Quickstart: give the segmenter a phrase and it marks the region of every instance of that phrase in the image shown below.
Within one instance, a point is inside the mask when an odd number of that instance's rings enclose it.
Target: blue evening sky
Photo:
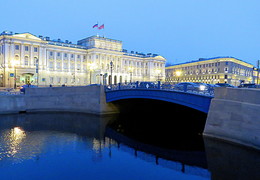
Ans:
[[[0,9],[2,17],[0,24],[0,31],[8,30],[19,33],[28,32],[38,36],[39,35],[48,36],[54,39],[70,40],[74,43],[81,39],[97,34],[113,39],[122,40],[124,49],[147,53],[156,53],[165,57],[169,63],[179,63],[198,59],[199,58],[208,58],[220,56],[232,56],[256,65],[256,61],[260,58],[260,0],[40,0],[0,0]],[[100,24],[105,24],[105,29],[99,31],[91,27],[97,22]]]

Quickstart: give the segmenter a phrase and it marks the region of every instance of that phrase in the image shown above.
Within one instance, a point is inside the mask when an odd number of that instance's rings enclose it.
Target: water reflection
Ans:
[[[167,149],[139,142],[113,130],[114,129],[106,128],[106,136],[116,141],[118,148],[123,151],[127,152],[133,156],[154,164],[164,167],[169,168],[182,173],[194,175],[199,176],[206,178],[210,178],[210,173],[207,168],[206,156],[204,152],[198,151],[183,151],[171,149]]]
[[[39,156],[47,151],[48,144],[63,143],[56,145],[61,146],[77,141],[82,141],[87,142],[87,145],[98,152],[103,145],[100,146],[101,139],[103,139],[105,130],[107,123],[112,121],[110,116],[102,117],[92,116],[79,113],[31,113],[33,114],[11,115],[0,115],[0,159],[1,163],[20,163],[24,160],[39,158]],[[55,142],[57,137],[63,139],[63,141]],[[88,142],[93,138],[93,144]]]
[[[185,150],[177,148],[168,148],[176,146],[159,146],[147,143],[143,137],[142,141],[127,135],[132,134],[126,129],[121,126],[118,130],[118,123],[113,121],[117,118],[111,116],[103,117],[93,116],[77,113],[33,113],[31,114],[9,115],[0,115],[0,179],[130,179],[151,179],[155,180],[164,179],[229,179],[260,179],[259,168],[260,156],[259,151],[255,151],[205,138],[204,142],[206,154],[200,146],[191,146],[190,150],[186,149],[190,146],[185,146]],[[157,132],[158,141],[166,138],[166,143],[175,143],[175,138],[171,139],[162,136]],[[127,134],[123,134],[126,130]],[[199,145],[203,144],[199,141]],[[184,143],[180,146],[184,147]]]

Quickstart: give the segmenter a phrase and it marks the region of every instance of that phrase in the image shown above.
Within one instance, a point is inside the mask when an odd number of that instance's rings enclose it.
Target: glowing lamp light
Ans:
[[[18,61],[16,60],[12,60],[11,63],[13,67],[17,65],[18,63]]]
[[[92,71],[96,69],[97,69],[97,65],[94,63],[90,63],[89,66],[90,71]]]
[[[200,84],[199,89],[202,91],[206,90],[206,86],[205,85],[201,85]]]
[[[176,76],[180,76],[182,73],[181,71],[176,71]]]
[[[132,72],[134,68],[133,67],[129,67],[128,69],[131,73]]]

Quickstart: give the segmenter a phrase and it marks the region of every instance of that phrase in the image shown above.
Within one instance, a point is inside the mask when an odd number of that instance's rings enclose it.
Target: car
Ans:
[[[175,84],[174,87],[175,90],[186,91],[194,91],[197,89],[195,88],[199,86],[194,83],[190,82],[180,82],[182,83]]]
[[[239,88],[258,88],[258,86],[256,84],[252,83],[250,84],[242,84],[237,87]]]
[[[100,84],[87,84],[89,85],[85,85],[88,86],[100,86]]]
[[[25,93],[25,89],[28,88],[35,88],[38,86],[27,84],[20,86],[20,91],[21,93]]]
[[[173,89],[173,85],[169,83],[165,83],[161,85],[161,88],[164,89]]]
[[[218,85],[220,87],[236,87],[232,85],[227,83],[216,83],[216,85]]]

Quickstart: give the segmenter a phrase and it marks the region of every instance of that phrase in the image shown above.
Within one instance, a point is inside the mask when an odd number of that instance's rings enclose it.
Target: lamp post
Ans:
[[[113,70],[113,61],[111,61],[110,64],[111,73],[111,77],[110,84],[112,84],[112,82],[113,76],[112,78]]]
[[[159,79],[161,71],[160,69],[157,69],[156,72],[158,75],[157,81],[160,81],[160,77]]]
[[[176,73],[177,79],[177,84],[179,81],[179,77],[181,76],[182,72],[178,70],[174,73]]]
[[[91,83],[92,75],[92,71],[94,71],[97,67],[95,63],[93,62],[91,63],[89,63],[90,79],[90,85]]]
[[[257,63],[257,83],[256,83],[258,86],[259,82],[259,72],[260,60],[258,60]]]
[[[39,60],[37,57],[36,62],[36,72],[37,76],[36,83],[38,87],[39,83],[38,85],[39,81]]]
[[[17,75],[16,70],[16,66],[18,62],[17,60],[12,60],[12,63],[11,61],[13,68],[14,66],[14,89],[16,89],[16,79]]]

